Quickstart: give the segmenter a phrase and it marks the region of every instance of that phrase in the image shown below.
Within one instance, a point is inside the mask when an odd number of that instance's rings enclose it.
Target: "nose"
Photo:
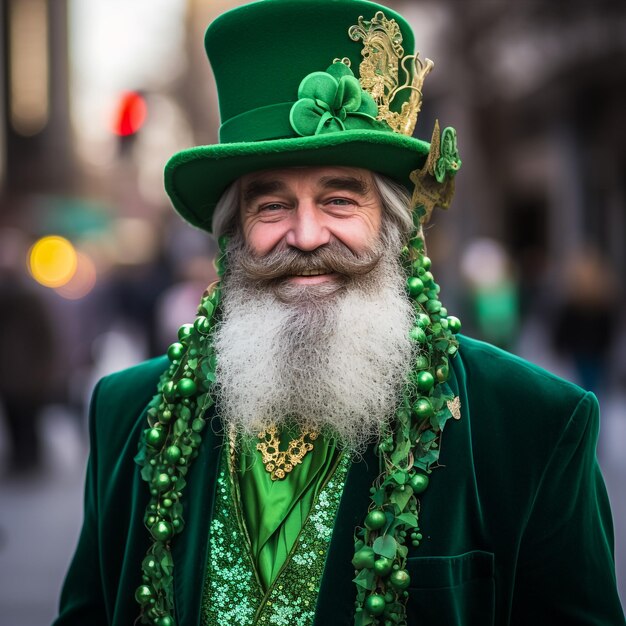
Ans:
[[[314,203],[300,203],[291,218],[292,222],[285,239],[286,243],[290,246],[305,251],[312,251],[320,247],[329,243],[331,235],[329,230],[325,224],[323,211],[318,210]]]

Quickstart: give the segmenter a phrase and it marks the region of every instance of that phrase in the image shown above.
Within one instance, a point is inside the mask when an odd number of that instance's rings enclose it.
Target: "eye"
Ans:
[[[269,203],[261,205],[258,210],[259,212],[268,211],[276,211],[285,208],[283,204],[274,202],[276,203]]]
[[[332,198],[326,203],[328,204],[336,206],[349,206],[354,204],[354,201],[351,200],[346,198]]]
[[[346,198],[333,198],[330,202],[329,204],[336,204],[341,205],[352,204],[352,200],[346,200]]]

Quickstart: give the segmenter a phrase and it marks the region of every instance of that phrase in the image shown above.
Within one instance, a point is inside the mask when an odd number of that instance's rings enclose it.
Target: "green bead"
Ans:
[[[375,573],[379,576],[386,576],[392,571],[393,561],[386,557],[379,557],[374,563],[373,569]]]
[[[162,391],[165,398],[168,402],[173,402],[176,397],[176,387],[173,381],[169,380],[163,386]]]
[[[395,588],[399,590],[403,590],[407,588],[410,584],[410,577],[407,571],[402,569],[397,570],[392,572],[389,578],[391,585]]]
[[[180,341],[184,343],[193,333],[193,324],[183,324],[178,330],[178,337]]]
[[[169,498],[164,498],[162,502],[164,508],[169,508],[173,505],[173,501]]]
[[[368,614],[376,616],[380,615],[384,612],[386,604],[385,600],[383,596],[379,594],[373,594],[366,598],[364,605],[365,610]]]
[[[194,395],[197,390],[197,386],[194,380],[190,378],[184,378],[177,382],[176,388],[177,392],[182,396],[186,398]]]
[[[423,256],[421,260],[421,264],[424,268],[425,270],[429,270],[432,264],[431,260],[428,256]]]
[[[410,296],[415,297],[419,295],[424,289],[424,285],[423,281],[419,278],[414,276],[412,276],[407,279],[407,289]]]
[[[164,430],[160,428],[155,427],[148,430],[146,434],[146,442],[151,446],[155,448],[159,448],[165,440],[166,434]]]
[[[421,419],[426,419],[432,417],[434,414],[434,410],[430,401],[426,398],[422,397],[415,402],[413,406],[413,410],[417,417]]]
[[[433,387],[434,383],[434,378],[432,374],[428,371],[422,371],[417,374],[416,380],[417,384],[419,390],[423,392],[428,392]]]
[[[168,409],[164,409],[159,415],[159,421],[163,423],[169,423],[172,417],[172,412]]]
[[[441,304],[438,300],[432,299],[427,301],[425,305],[426,309],[429,313],[438,313],[442,306]]]
[[[409,479],[409,484],[415,494],[420,494],[424,492],[427,488],[429,484],[429,478],[426,474],[416,473]]]
[[[155,621],[156,626],[173,626],[176,624],[175,623],[172,617],[168,615],[166,615],[159,618]]]
[[[155,481],[155,487],[160,491],[164,491],[170,486],[171,480],[168,474],[164,473],[157,474]]]
[[[194,328],[200,333],[205,334],[209,331],[211,326],[209,320],[204,316],[199,316],[194,323]]]
[[[175,342],[168,347],[167,353],[169,360],[173,362],[181,359],[184,353],[184,347],[180,342]]]
[[[352,560],[352,564],[356,570],[370,569],[374,566],[375,560],[375,554],[372,548],[366,546],[357,551],[354,556]]]
[[[172,527],[168,522],[161,520],[156,523],[151,529],[151,532],[154,538],[158,541],[165,541],[171,537],[173,532]]]
[[[175,445],[170,445],[165,451],[165,460],[169,463],[174,464],[178,462],[180,458],[182,453],[180,448]]]
[[[365,526],[370,530],[379,530],[385,525],[386,521],[386,517],[383,511],[377,510],[371,510],[367,515],[365,519]]]
[[[154,595],[152,588],[146,585],[142,585],[137,588],[135,595],[135,599],[140,605],[144,605],[149,603],[150,599],[152,599]]]
[[[448,313],[448,312],[446,308],[442,306],[442,307],[439,312],[439,315],[444,318],[447,317]]]

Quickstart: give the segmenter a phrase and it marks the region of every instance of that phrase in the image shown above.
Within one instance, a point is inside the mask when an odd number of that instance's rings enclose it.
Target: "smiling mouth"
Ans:
[[[288,276],[287,280],[293,283],[307,284],[311,285],[338,279],[338,274],[328,269],[312,269],[310,270],[304,270],[295,274]]]
[[[317,276],[329,274],[328,270],[322,269],[313,269],[309,270],[305,270],[294,276]]]

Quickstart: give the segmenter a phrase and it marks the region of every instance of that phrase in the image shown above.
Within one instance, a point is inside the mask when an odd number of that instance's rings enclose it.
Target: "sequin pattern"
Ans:
[[[257,580],[244,536],[239,524],[231,493],[225,454],[218,480],[216,510],[210,529],[210,559],[203,599],[202,626],[247,626],[251,625],[286,626],[310,626],[314,619],[316,602],[327,553],[349,463],[347,454],[341,459],[334,474],[320,493],[286,564],[268,592],[264,594]]]

